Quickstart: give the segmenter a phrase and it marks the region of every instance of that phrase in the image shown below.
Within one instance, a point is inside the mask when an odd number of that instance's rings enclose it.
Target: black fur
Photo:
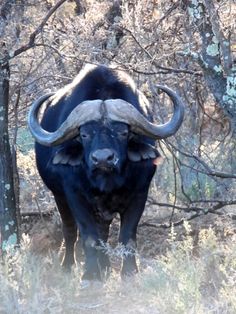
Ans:
[[[62,218],[66,249],[63,265],[67,268],[71,267],[74,262],[74,246],[77,236],[77,228],[78,226],[84,247],[86,260],[83,279],[100,279],[110,268],[109,257],[98,247],[101,241],[107,242],[109,226],[115,214],[120,213],[121,223],[119,241],[131,251],[123,260],[122,274],[126,275],[138,271],[134,255],[136,243],[136,232],[138,223],[143,212],[150,183],[155,171],[153,160],[159,156],[149,139],[135,134],[130,134],[128,125],[116,122],[98,122],[92,121],[80,128],[80,137],[66,142],[56,147],[46,147],[36,143],[36,157],[38,170],[44,182],[53,193]],[[56,103],[48,108],[44,114],[42,121],[43,128],[49,131],[55,131],[66,118],[73,108],[85,100],[102,99],[122,99],[130,103],[143,113],[138,94],[133,82],[125,73],[102,66],[83,71],[71,84],[58,93],[58,99]],[[97,167],[93,162],[93,153],[105,148],[113,152],[115,162],[104,166]]]

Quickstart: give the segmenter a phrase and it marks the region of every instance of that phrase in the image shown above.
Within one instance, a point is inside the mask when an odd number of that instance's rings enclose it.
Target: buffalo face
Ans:
[[[87,169],[86,173],[87,173],[91,183],[96,188],[102,191],[108,191],[119,187],[123,181],[121,175],[121,173],[127,159],[127,151],[129,136],[129,129],[127,124],[123,123],[110,121],[105,123],[93,121],[81,126],[79,140],[83,148],[84,162]]]

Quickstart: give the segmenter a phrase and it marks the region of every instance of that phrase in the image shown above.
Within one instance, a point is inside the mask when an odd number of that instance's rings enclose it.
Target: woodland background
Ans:
[[[2,0],[0,8],[0,208],[1,247],[4,252],[8,245],[18,243],[22,232],[30,233],[32,245],[40,251],[58,244],[55,234],[60,234],[60,222],[56,213],[54,201],[42,183],[35,168],[33,149],[33,141],[26,126],[26,116],[32,101],[48,91],[54,91],[70,82],[86,63],[111,65],[125,70],[132,76],[139,88],[149,100],[157,122],[165,122],[171,114],[172,108],[168,99],[155,88],[156,83],[170,86],[180,94],[185,104],[186,110],[185,120],[181,128],[175,136],[156,144],[164,160],[159,166],[151,188],[146,211],[139,229],[140,253],[147,257],[152,257],[163,252],[172,245],[166,240],[173,227],[179,228],[173,238],[182,239],[184,233],[191,234],[194,244],[198,241],[202,228],[213,229],[221,244],[228,239],[232,240],[235,248],[236,191],[236,36],[235,32],[236,4],[234,0],[164,0],[133,0],[129,1],[115,0],[58,1],[48,0]],[[231,312],[235,299],[225,308]],[[230,273],[230,279],[235,278],[235,267],[230,264],[233,270],[234,276]],[[186,221],[191,221],[191,229],[186,225]],[[220,304],[217,309],[222,313]]]

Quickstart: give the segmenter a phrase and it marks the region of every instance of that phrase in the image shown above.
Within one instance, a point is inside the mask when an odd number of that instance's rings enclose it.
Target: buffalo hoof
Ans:
[[[87,268],[84,272],[83,276],[82,277],[82,281],[86,280],[93,281],[102,281],[102,278],[101,273],[99,269],[98,264],[96,268],[94,266],[91,270],[91,268]]]
[[[122,272],[121,270],[121,275],[122,279],[126,279],[126,278],[134,275],[138,273],[138,268],[136,264],[137,263],[123,263]]]
[[[100,289],[102,287],[102,283],[101,281],[87,280],[81,280],[80,285],[80,290],[84,290],[88,291],[87,290],[92,288],[95,289]]]
[[[80,290],[85,290],[90,288],[91,286],[91,281],[89,280],[81,280],[80,285]]]
[[[71,272],[73,265],[76,265],[73,263],[74,264],[69,263],[65,263],[63,262],[62,261],[61,266],[64,272],[69,273]]]
[[[69,272],[71,272],[72,267],[76,264],[74,257],[70,257],[65,255],[65,256],[62,261],[61,264],[62,267],[64,271]]]
[[[110,276],[112,271],[111,267],[108,267],[101,270],[101,277],[102,281],[104,281],[108,280]]]

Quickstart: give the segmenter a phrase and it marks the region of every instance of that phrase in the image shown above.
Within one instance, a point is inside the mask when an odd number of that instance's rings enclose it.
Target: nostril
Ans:
[[[112,153],[108,156],[107,157],[107,161],[113,161],[114,159],[114,153]]]
[[[104,148],[106,149],[99,149],[92,153],[90,158],[91,158],[92,163],[97,166],[100,165],[106,166],[110,166],[114,164],[115,164],[115,154],[112,150],[108,149]]]
[[[93,163],[97,164],[98,162],[98,158],[94,155],[96,154],[92,154],[91,158],[93,162]]]

